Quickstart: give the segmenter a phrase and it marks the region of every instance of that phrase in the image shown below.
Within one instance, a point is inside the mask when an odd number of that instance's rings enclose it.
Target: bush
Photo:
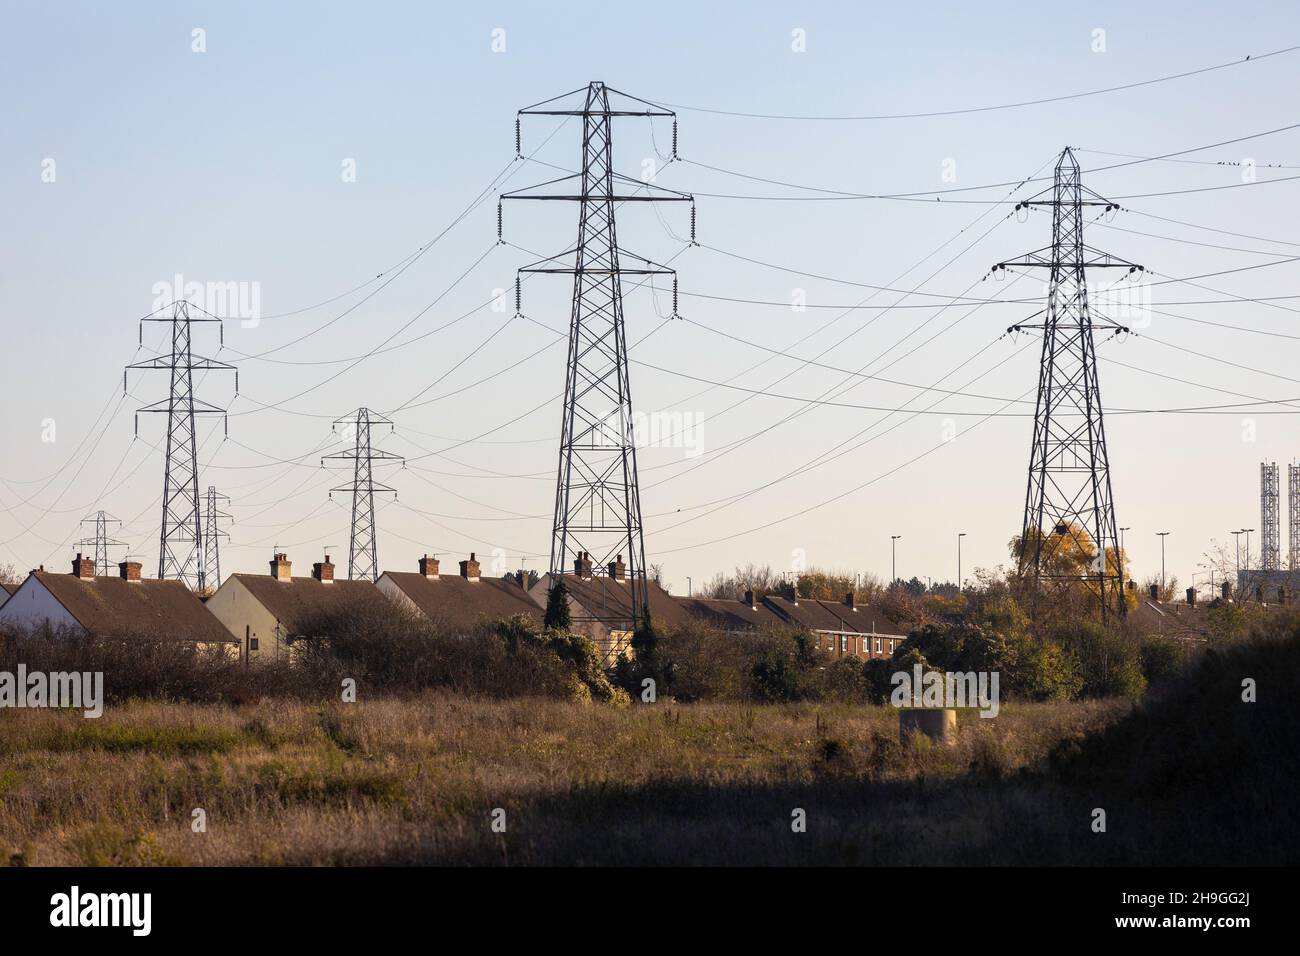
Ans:
[[[1107,629],[1094,622],[1079,622],[1062,634],[1062,644],[1076,660],[1081,680],[1080,693],[1086,696],[1098,697],[1121,696],[1133,698],[1140,697],[1148,684],[1142,670],[1138,644],[1131,639]]]
[[[1139,644],[1139,659],[1142,673],[1149,686],[1159,686],[1169,683],[1181,674],[1186,664],[1187,652],[1184,644],[1167,638],[1150,638]]]

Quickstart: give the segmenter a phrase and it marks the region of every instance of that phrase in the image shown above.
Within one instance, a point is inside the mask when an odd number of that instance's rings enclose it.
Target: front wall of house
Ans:
[[[206,607],[240,643],[240,657],[250,662],[277,660],[288,652],[288,644],[280,638],[276,618],[234,577],[228,579],[207,602]]]

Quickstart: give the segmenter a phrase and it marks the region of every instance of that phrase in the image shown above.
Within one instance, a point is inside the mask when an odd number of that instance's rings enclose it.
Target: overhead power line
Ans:
[[[1222,63],[1126,84],[1055,96],[974,107],[903,113],[851,115],[813,115],[756,113],[671,103],[666,101],[657,101],[658,105],[681,110],[755,119],[811,121],[873,121],[940,117],[990,112],[1063,102],[1088,97],[1124,91],[1214,72],[1289,54],[1300,50],[1300,45],[1295,45]]]

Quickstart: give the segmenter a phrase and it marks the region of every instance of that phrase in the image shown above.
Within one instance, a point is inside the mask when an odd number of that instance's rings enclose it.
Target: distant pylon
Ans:
[[[144,322],[168,322],[171,326],[171,353],[130,365],[126,369],[168,370],[170,374],[169,398],[139,409],[136,418],[137,435],[139,412],[164,413],[168,415],[158,578],[182,580],[197,592],[205,590],[201,507],[199,497],[195,416],[202,414],[225,414],[225,410],[195,398],[193,391],[193,372],[227,370],[235,372],[235,389],[238,393],[238,373],[234,365],[195,355],[192,350],[192,324],[216,322],[221,329],[221,319],[214,316],[191,318],[189,302],[181,300],[170,304],[171,318],[156,318],[153,313],[141,320],[140,340]],[[124,371],[124,393],[126,389],[126,375]]]
[[[1036,329],[1043,333],[1038,393],[1019,557],[1020,573],[1033,576],[1036,597],[1083,581],[1097,589],[1103,620],[1111,610],[1125,613],[1123,560],[1120,553],[1095,356],[1094,321],[1086,281],[1086,268],[1124,268],[1132,275],[1142,271],[1142,267],[1091,248],[1084,243],[1084,209],[1097,206],[1107,213],[1119,208],[1082,185],[1080,169],[1071,149],[1066,147],[1056,164],[1053,187],[1016,207],[1042,206],[1053,209],[1053,243],[1018,260],[998,263],[994,270],[1034,267],[1048,269],[1047,301],[1042,324],[1019,324],[1011,330]],[[1067,541],[1084,554],[1095,547],[1092,564],[1082,573],[1063,558]],[[1115,335],[1127,328],[1101,315]]]
[[[204,496],[205,505],[203,527],[203,560],[205,588],[214,591],[221,586],[221,578],[219,544],[221,538],[229,539],[229,534],[220,528],[220,520],[230,520],[232,516],[218,508],[221,503],[229,504],[231,498],[218,492],[215,486],[209,485]]]
[[[1261,462],[1261,568],[1265,571],[1276,571],[1280,569],[1280,502],[1279,469],[1276,463]]]
[[[1289,540],[1288,567],[1292,570],[1300,570],[1300,465],[1290,464],[1288,468],[1288,487],[1289,499],[1288,506]]]
[[[390,420],[362,406],[350,417],[335,420],[334,426],[343,425],[354,432],[354,449],[350,452],[340,452],[322,458],[322,466],[328,461],[349,460],[353,462],[354,477],[351,484],[332,489],[330,493],[349,491],[352,496],[352,512],[348,578],[376,581],[379,574],[377,551],[374,496],[376,492],[396,494],[396,490],[388,486],[374,483],[373,468],[375,462],[386,463],[403,461],[401,456],[373,449],[371,439],[372,425],[379,424],[393,425]]]
[[[577,565],[603,573],[606,567],[623,565],[630,592],[631,620],[624,609],[611,602],[608,611],[590,607],[591,618],[624,628],[638,626],[648,615],[645,550],[638,482],[621,279],[625,275],[673,275],[676,312],[676,271],[621,249],[616,236],[615,207],[622,202],[694,201],[693,197],[616,173],[613,167],[613,121],[615,117],[666,117],[674,119],[673,155],[676,159],[676,122],[675,113],[592,81],[587,87],[518,111],[520,116],[582,117],[582,172],[540,185],[574,187],[561,193],[533,194],[524,189],[504,194],[501,199],[567,200],[579,203],[577,245],[564,253],[521,268],[520,273],[557,273],[574,275],[565,394],[560,443],[550,564],[553,579],[574,573]]]
[[[128,546],[124,542],[108,537],[107,530],[109,524],[121,525],[121,521],[103,510],[99,510],[94,515],[83,518],[83,523],[94,521],[95,530],[94,537],[83,539],[77,543],[79,547],[93,547],[94,551],[95,572],[97,576],[108,576],[112,574],[112,568],[109,557],[109,548]]]

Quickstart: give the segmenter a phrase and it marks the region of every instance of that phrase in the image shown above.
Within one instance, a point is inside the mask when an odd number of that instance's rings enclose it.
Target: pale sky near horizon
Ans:
[[[1007,562],[1007,541],[1020,530],[1039,355],[1035,339],[1003,333],[1037,308],[1032,303],[940,308],[933,295],[1041,299],[1036,278],[980,281],[992,264],[1049,244],[1050,219],[993,203],[1037,193],[1044,183],[902,199],[847,198],[778,183],[855,193],[924,193],[1048,176],[1062,146],[1076,147],[1087,185],[1128,210],[1087,227],[1088,244],[1149,268],[1150,325],[1098,346],[1115,501],[1136,577],[1160,573],[1159,531],[1169,531],[1167,569],[1186,584],[1209,547],[1259,523],[1259,462],[1291,463],[1300,455],[1297,299],[1298,283],[1300,130],[1254,135],[1299,123],[1300,51],[1137,88],[1018,108],[899,119],[777,119],[709,112],[838,117],[962,110],[1097,90],[1214,66],[1300,44],[1300,9],[1289,3],[1077,6],[788,4],[548,4],[66,3],[0,5],[0,75],[6,104],[0,148],[0,306],[6,414],[0,418],[0,565],[64,567],[97,508],[123,519],[109,531],[156,571],[164,417],[132,412],[167,395],[163,372],[132,372],[122,396],[123,366],[155,355],[166,329],[136,322],[174,282],[237,283],[259,295],[259,322],[227,321],[220,352],[215,328],[196,326],[195,350],[239,366],[239,396],[228,374],[202,376],[198,397],[229,408],[227,440],[218,417],[201,423],[200,480],[232,498],[222,569],[263,571],[275,545],[305,571],[325,547],[345,565],[349,509],[327,493],[350,476],[321,468],[320,456],[343,447],[329,423],[362,405],[391,414],[396,427],[379,445],[409,461],[381,475],[400,495],[378,512],[380,567],[408,571],[426,550],[452,561],[473,549],[489,569],[546,568],[563,376],[567,280],[545,276],[525,284],[523,322],[487,306],[533,253],[556,254],[574,243],[575,209],[561,204],[506,204],[504,245],[496,245],[496,193],[553,178],[579,161],[578,126],[530,118],[523,127],[526,162],[513,162],[515,110],[593,81],[678,108],[681,163],[664,166],[671,126],[626,118],[617,125],[619,169],[635,178],[655,158],[659,185],[697,194],[700,247],[684,248],[690,220],[682,208],[621,208],[620,244],[678,269],[683,320],[671,322],[668,287],[627,292],[633,404],[653,421],[686,422],[697,448],[651,447],[639,451],[647,553],[677,593],[750,560],[784,570],[794,561],[887,578],[896,534],[899,575],[954,579],[959,531],[965,571]],[[1251,137],[1162,161],[1104,166]],[[1150,414],[1150,410],[1214,406],[1213,414]],[[1256,184],[1242,187],[1245,160],[1254,161]],[[905,297],[851,283],[919,291]]]

